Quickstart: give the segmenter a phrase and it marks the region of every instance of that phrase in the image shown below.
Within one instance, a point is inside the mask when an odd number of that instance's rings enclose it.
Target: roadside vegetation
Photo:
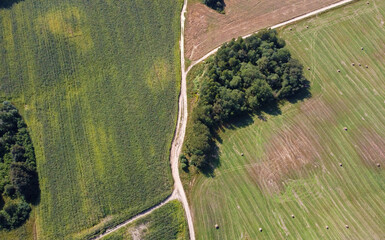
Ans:
[[[311,98],[287,102],[280,105],[281,112],[263,112],[257,117],[244,116],[233,121],[219,132],[218,152],[220,164],[209,178],[201,173],[191,177],[189,197],[192,207],[197,239],[383,239],[385,235],[385,201],[385,148],[385,81],[385,30],[385,2],[379,0],[359,1],[278,30],[280,36],[285,39],[287,50],[305,66],[304,76],[311,82]],[[188,77],[198,83],[204,74],[193,69],[191,73],[198,75]]]
[[[181,155],[180,160],[184,169],[190,164],[195,166],[202,170],[211,166],[210,162],[215,155],[214,150],[214,137],[218,129],[243,114],[254,114],[260,112],[262,108],[271,105],[277,106],[277,101],[291,97],[308,86],[307,81],[303,75],[303,67],[298,61],[292,58],[289,50],[285,48],[285,41],[278,37],[275,30],[264,30],[245,39],[239,38],[223,45],[211,60],[206,63],[207,70],[202,79],[196,93],[198,98],[197,103],[192,112],[192,116],[187,129],[183,155]]]
[[[4,229],[9,230],[20,227],[29,217],[31,210],[31,205],[28,203],[37,203],[39,195],[39,188],[34,149],[25,123],[15,107],[8,102],[4,102],[0,108],[0,191],[3,195],[0,195],[0,230]]]
[[[147,240],[188,240],[189,238],[188,228],[182,204],[179,201],[175,200],[168,203],[162,207],[156,210],[149,215],[110,234],[101,239],[104,240],[133,240],[138,239]]]
[[[35,233],[39,239],[86,239],[164,200],[172,191],[172,180],[169,161],[169,152],[176,123],[180,76],[180,53],[179,49],[181,1],[162,0],[146,1],[109,1],[105,0],[85,1],[23,0],[6,9],[0,9],[0,101],[9,100],[18,107],[29,128],[34,145],[41,192],[40,204],[36,209]]]

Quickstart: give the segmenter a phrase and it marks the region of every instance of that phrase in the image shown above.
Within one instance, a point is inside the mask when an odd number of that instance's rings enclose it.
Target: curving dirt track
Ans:
[[[185,20],[185,15],[187,11],[187,4],[188,0],[184,0],[183,8],[181,14],[181,38],[180,42],[181,56],[181,89],[179,99],[179,104],[178,119],[170,154],[170,162],[172,170],[172,174],[174,181],[174,191],[169,197],[162,202],[122,223],[114,227],[109,229],[104,233],[93,239],[100,239],[109,234],[151,213],[155,210],[161,207],[170,201],[177,199],[182,202],[185,211],[189,229],[190,239],[195,240],[195,235],[192,217],[186,194],[183,187],[179,174],[178,160],[183,144],[187,122],[188,117],[187,104],[187,99],[186,78],[188,73],[192,67],[201,62],[216,52],[220,47],[214,49],[190,65],[186,71],[185,66],[184,38]],[[318,14],[343,5],[354,1],[356,0],[344,0],[339,2],[292,19],[273,26],[270,28],[278,28],[292,23]],[[242,37],[245,38],[252,34],[249,34]]]

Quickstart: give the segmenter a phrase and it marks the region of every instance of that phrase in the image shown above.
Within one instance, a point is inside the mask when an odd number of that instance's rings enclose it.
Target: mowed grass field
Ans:
[[[306,77],[310,80],[312,97],[296,103],[287,103],[281,106],[281,114],[273,115],[265,114],[266,122],[256,117],[252,119],[241,119],[231,128],[226,129],[220,134],[222,141],[220,145],[220,166],[214,171],[215,177],[209,178],[202,176],[196,178],[190,193],[197,239],[385,239],[385,74],[385,2],[380,0],[370,0],[368,5],[363,0],[279,30],[294,56],[304,64]],[[215,224],[219,224],[219,230],[215,229]]]
[[[185,240],[189,239],[188,228],[184,213],[183,205],[177,200],[173,200],[162,207],[156,210],[149,215],[130,224],[102,238],[102,240],[127,240],[144,239],[142,240],[150,239],[154,240],[158,239],[161,240],[167,239],[168,240]]]
[[[169,160],[169,151],[175,127],[180,76],[180,60],[179,49],[181,0],[127,1],[96,0],[90,1],[59,0],[24,0],[8,9],[0,9],[0,100],[10,100],[20,108],[30,129],[36,153],[42,199],[36,210],[36,223],[33,233],[40,239],[71,239],[84,238],[99,228],[115,224],[164,200],[172,191],[172,181]]]

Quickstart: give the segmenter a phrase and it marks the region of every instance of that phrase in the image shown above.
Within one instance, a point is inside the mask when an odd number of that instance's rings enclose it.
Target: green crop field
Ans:
[[[102,238],[102,240],[123,240],[140,239],[147,240],[145,239],[157,240],[155,239],[164,240],[164,239],[171,240],[185,240],[189,239],[188,234],[188,228],[187,223],[185,219],[184,210],[182,205],[179,201],[175,200],[170,202],[158,209],[153,212],[149,215],[134,222]]]
[[[180,76],[180,60],[179,49],[181,0],[123,1],[99,0],[86,1],[64,0],[23,0],[9,8],[0,10],[0,100],[9,100],[19,107],[29,127],[36,153],[42,199],[36,209],[36,223],[33,233],[40,239],[75,239],[89,236],[99,229],[119,222],[164,200],[172,191],[172,181],[169,160],[169,151],[175,127]]]
[[[311,83],[311,98],[281,105],[281,112],[264,113],[266,120],[257,117],[241,119],[220,133],[220,164],[214,172],[214,177],[197,176],[189,194],[192,205],[197,239],[385,239],[385,89],[385,1],[379,0],[360,1],[279,30],[293,56],[301,61],[305,68],[305,75]],[[215,229],[215,224],[219,224],[219,229]]]

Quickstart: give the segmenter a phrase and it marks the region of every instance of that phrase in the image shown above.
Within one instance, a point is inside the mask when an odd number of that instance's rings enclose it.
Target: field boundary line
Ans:
[[[171,201],[176,199],[175,190],[173,193],[160,203],[149,208],[145,210],[131,218],[119,224],[112,228],[107,229],[105,232],[94,238],[90,238],[93,240],[101,239],[102,238],[111,233],[116,231],[125,226],[139,219],[148,215],[154,211],[158,209],[166,204]]]

